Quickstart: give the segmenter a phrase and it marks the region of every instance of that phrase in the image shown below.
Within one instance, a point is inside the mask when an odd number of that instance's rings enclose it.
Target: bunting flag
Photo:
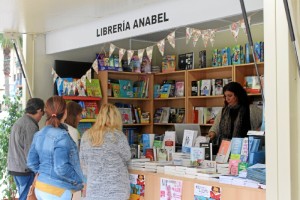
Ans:
[[[164,51],[165,43],[165,39],[162,40],[157,43],[157,45],[159,50],[162,56],[164,56]]]
[[[209,34],[208,30],[203,30],[202,33],[202,38],[205,49],[207,46],[207,45],[209,38]]]
[[[93,63],[92,66],[92,67],[96,73],[97,75],[98,73],[98,59],[96,58]]]
[[[85,83],[86,81],[86,75],[83,75],[80,80],[81,80],[81,82]]]
[[[55,83],[55,82],[58,77],[57,73],[54,73],[53,79],[53,83]]]
[[[53,76],[55,72],[56,73],[54,69],[53,70],[53,66],[52,69],[51,73]]]
[[[153,46],[149,46],[151,47],[147,47],[146,50],[147,55],[151,63],[152,58],[153,48]]]
[[[86,73],[86,78],[87,78],[90,83],[91,81],[91,77],[92,79],[91,74],[91,69],[89,69]]]
[[[245,24],[244,19],[241,19],[239,22],[240,26],[243,30],[246,35],[247,35],[246,28]],[[250,25],[251,17],[249,15],[248,19],[249,27]]]
[[[232,23],[229,27],[230,27],[230,30],[236,42],[237,42],[237,40],[239,32],[239,27],[237,22]]]
[[[110,57],[114,51],[116,47],[116,46],[111,43],[110,45],[109,56]]]
[[[120,48],[119,51],[119,63],[121,63],[121,61],[126,51],[126,49]]]
[[[138,57],[140,61],[141,64],[142,62],[143,56],[145,49],[139,49],[138,52]]]
[[[186,28],[186,43],[187,45],[191,37],[193,32],[193,28],[188,28],[190,27]]]
[[[213,47],[215,39],[214,40],[215,36],[215,29],[208,29],[209,36],[211,45]]]
[[[128,64],[129,65],[131,61],[131,59],[134,53],[134,50],[127,50],[127,54]]]
[[[195,29],[193,29],[192,38],[194,47],[195,47],[198,40],[201,35],[201,30]]]
[[[175,47],[175,31],[174,31],[168,35],[167,38],[170,44],[174,49]]]

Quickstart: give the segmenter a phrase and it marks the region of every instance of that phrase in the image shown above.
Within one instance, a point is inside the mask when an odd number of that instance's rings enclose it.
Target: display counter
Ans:
[[[254,200],[252,199],[259,200],[266,200],[266,190],[262,189],[258,189],[240,186],[218,183],[220,182],[202,180],[198,179],[193,179],[165,174],[146,172],[145,171],[129,170],[129,174],[141,174],[145,176],[145,200],[160,200],[160,185],[161,178],[176,180],[182,180],[182,200],[194,200],[194,185],[195,183],[208,186],[216,186],[221,188],[221,199],[228,200]]]

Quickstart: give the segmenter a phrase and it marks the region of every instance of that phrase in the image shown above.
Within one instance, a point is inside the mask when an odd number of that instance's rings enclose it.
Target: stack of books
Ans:
[[[265,164],[256,164],[252,166],[247,169],[247,178],[258,182],[262,184],[266,184],[266,169]]]

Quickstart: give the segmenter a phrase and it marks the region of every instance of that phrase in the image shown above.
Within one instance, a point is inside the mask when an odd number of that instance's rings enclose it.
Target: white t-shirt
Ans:
[[[67,125],[68,129],[68,131],[71,137],[76,144],[78,148],[79,143],[79,139],[78,134],[79,134],[77,129],[67,124],[64,125]]]

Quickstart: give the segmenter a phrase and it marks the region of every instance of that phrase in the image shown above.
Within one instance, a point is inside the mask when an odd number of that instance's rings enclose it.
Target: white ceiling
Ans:
[[[64,28],[94,21],[107,16],[122,12],[133,10],[143,6],[145,6],[159,2],[161,0],[79,0],[12,0],[0,0],[0,33],[10,32],[17,33],[37,34],[44,33]],[[202,29],[225,27],[226,29],[231,22],[237,21],[243,17],[240,15],[238,16],[232,16],[222,19],[191,25],[191,27]],[[136,39],[146,39],[150,41],[156,41],[164,35],[168,35],[169,31],[165,31],[158,33],[136,37]],[[259,23],[263,23],[263,11],[259,11],[251,18],[251,24]],[[180,28],[176,30],[177,37],[183,37],[185,33],[184,28],[180,32]],[[171,0],[163,0],[166,1],[173,1]],[[253,13],[249,13],[251,16]]]

